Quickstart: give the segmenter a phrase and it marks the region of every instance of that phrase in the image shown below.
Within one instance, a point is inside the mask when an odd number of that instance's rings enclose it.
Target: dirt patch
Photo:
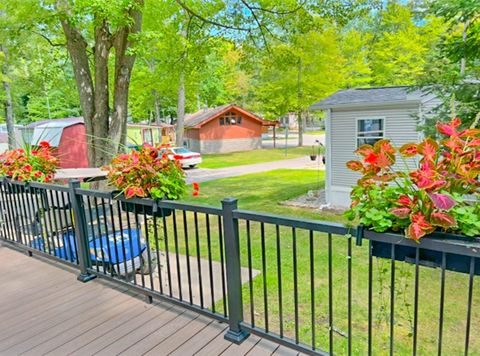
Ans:
[[[342,213],[346,210],[344,208],[327,206],[326,203],[325,189],[321,189],[319,190],[313,190],[309,191],[305,194],[295,198],[291,199],[285,201],[280,203],[281,205],[297,207],[301,208],[314,209],[335,213]]]

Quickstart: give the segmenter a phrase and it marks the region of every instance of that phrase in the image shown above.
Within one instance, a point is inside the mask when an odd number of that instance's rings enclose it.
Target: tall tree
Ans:
[[[106,164],[110,158],[119,150],[126,139],[126,129],[128,109],[128,99],[130,79],[135,59],[135,53],[131,51],[135,38],[141,31],[143,0],[109,1],[79,1],[74,4],[65,0],[57,0],[56,5],[56,13],[60,21],[67,43],[67,48],[71,58],[88,137],[89,159],[91,165],[100,166]],[[109,72],[109,62],[112,51],[114,51],[113,76]],[[113,80],[113,94],[111,97],[109,82],[110,76]],[[93,70],[91,70],[90,60],[93,56]],[[94,48],[91,56],[89,49]],[[92,37],[87,37],[87,33]]]

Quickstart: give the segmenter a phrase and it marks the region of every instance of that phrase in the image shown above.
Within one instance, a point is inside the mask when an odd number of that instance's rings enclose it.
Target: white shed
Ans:
[[[327,204],[333,207],[348,207],[350,203],[350,193],[352,187],[360,177],[358,173],[349,170],[345,165],[349,160],[358,159],[354,152],[356,148],[365,143],[372,144],[381,138],[389,139],[397,147],[409,142],[416,142],[423,136],[417,130],[417,124],[427,116],[432,114],[432,110],[440,104],[440,100],[433,95],[405,86],[396,86],[394,87],[379,87],[341,90],[313,105],[311,110],[324,110],[326,114],[326,198]]]

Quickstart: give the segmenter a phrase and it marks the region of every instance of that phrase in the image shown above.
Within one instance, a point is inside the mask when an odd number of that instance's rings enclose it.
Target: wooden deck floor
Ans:
[[[162,302],[147,304],[145,299],[123,288],[97,279],[86,284],[76,281],[76,271],[35,258],[29,257],[22,253],[0,245],[0,355],[141,355],[276,355],[298,355],[297,352],[252,335],[241,346],[230,343],[223,338],[227,325],[213,320],[182,308]]]

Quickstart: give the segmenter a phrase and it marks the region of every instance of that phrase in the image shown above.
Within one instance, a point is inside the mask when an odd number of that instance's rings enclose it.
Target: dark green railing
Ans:
[[[32,183],[28,185],[3,179],[0,183],[1,240],[27,251],[60,261],[79,269],[79,280],[85,282],[97,277],[105,278],[145,294],[149,299],[160,298],[230,324],[225,338],[239,344],[252,333],[309,354],[429,354],[480,353],[480,293],[474,283],[480,271],[480,241],[443,235],[424,239],[418,244],[396,234],[379,234],[334,223],[285,217],[237,209],[236,199],[225,199],[219,208],[169,201],[154,201],[146,199],[126,199],[110,192],[81,189],[77,181],[65,186]]]

